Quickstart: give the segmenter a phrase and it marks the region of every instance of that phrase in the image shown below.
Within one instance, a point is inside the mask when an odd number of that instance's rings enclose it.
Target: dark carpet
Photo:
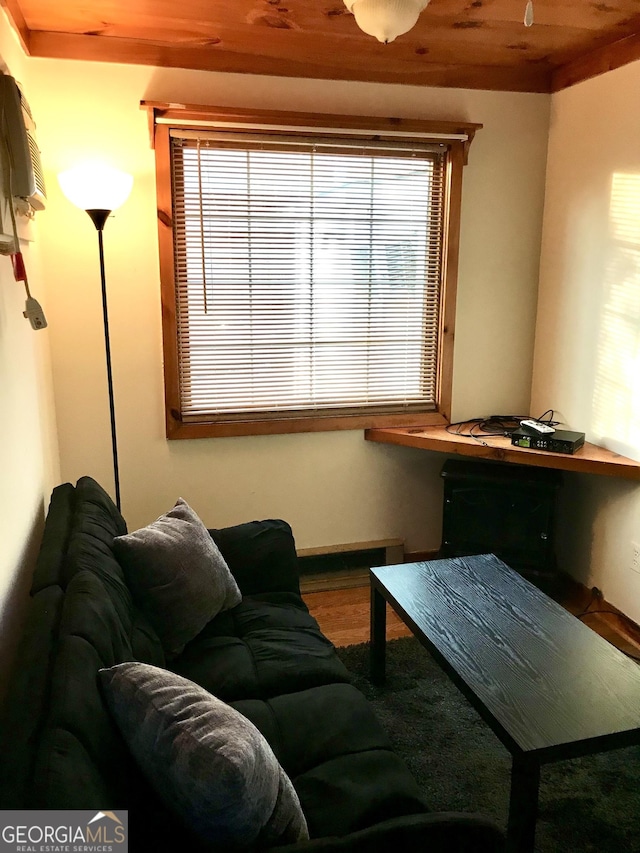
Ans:
[[[387,643],[387,680],[383,687],[375,687],[368,680],[368,643],[338,649],[338,653],[354,677],[354,683],[370,700],[380,721],[390,736],[396,750],[406,761],[434,810],[477,811],[489,816],[504,828],[507,820],[510,770],[510,755],[477,713],[414,637]],[[640,747],[632,747],[583,758],[546,765],[542,767],[536,842],[536,853],[638,853],[640,849]]]

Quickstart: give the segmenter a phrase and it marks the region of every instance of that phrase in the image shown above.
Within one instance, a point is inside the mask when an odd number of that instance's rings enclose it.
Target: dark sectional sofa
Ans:
[[[294,539],[287,523],[275,520],[252,522],[211,532],[242,592],[241,604],[216,616],[176,659],[167,661],[157,636],[135,604],[112,547],[114,537],[126,532],[125,522],[103,488],[86,476],[75,487],[68,483],[54,489],[32,587],[29,615],[4,709],[0,803],[1,809],[129,809],[130,849],[138,853],[220,848],[202,846],[160,801],[137,766],[107,709],[98,684],[98,669],[133,659],[171,669],[200,685],[242,713],[262,732],[295,787],[308,825],[310,840],[281,848],[288,851],[361,851],[406,850],[489,853],[503,849],[503,836],[491,822],[477,815],[431,812],[413,778],[390,744],[363,695],[350,684],[350,675],[300,598]]]

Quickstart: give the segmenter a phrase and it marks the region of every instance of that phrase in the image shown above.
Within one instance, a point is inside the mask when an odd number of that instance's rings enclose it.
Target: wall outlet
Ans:
[[[632,551],[630,567],[633,571],[640,573],[640,547],[637,543],[631,542]]]

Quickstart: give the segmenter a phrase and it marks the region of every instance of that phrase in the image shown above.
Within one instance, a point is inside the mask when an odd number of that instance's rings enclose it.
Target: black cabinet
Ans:
[[[554,523],[556,496],[563,478],[559,471],[543,468],[484,462],[448,460],[440,471],[444,481],[443,530],[440,556],[447,557],[486,553],[493,553],[509,565],[534,581],[547,579],[553,576],[556,570],[554,550]]]

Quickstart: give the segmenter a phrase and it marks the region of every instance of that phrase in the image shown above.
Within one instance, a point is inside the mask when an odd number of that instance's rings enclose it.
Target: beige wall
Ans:
[[[223,525],[257,517],[282,516],[292,523],[299,547],[401,536],[409,549],[436,548],[440,541],[440,455],[366,443],[361,431],[167,442],[164,433],[161,336],[153,153],[150,149],[146,115],[138,108],[141,98],[247,107],[459,119],[484,123],[474,142],[465,176],[458,321],[455,351],[454,416],[459,418],[528,408],[530,385],[549,102],[547,96],[430,89],[338,82],[293,80],[37,59],[32,61],[33,102],[50,190],[50,205],[42,229],[50,296],[51,332],[63,480],[91,474],[111,490],[110,452],[95,230],[84,213],[71,207],[56,187],[55,173],[88,156],[100,156],[136,176],[131,200],[106,224],[105,241],[120,449],[123,510],[131,528],[148,522],[171,506],[179,494],[186,498],[209,525]]]
[[[640,145],[640,110],[636,96],[640,85],[640,63],[635,63],[553,95],[552,105],[532,402],[533,411],[556,408],[570,427],[587,433],[587,439],[640,460]],[[560,517],[560,564],[584,583],[602,588],[606,599],[640,622],[640,574],[630,570],[633,542],[640,544],[640,488],[633,483],[599,477],[566,475]]]
[[[26,304],[24,286],[14,280],[9,256],[0,257],[0,544],[0,698],[4,689],[24,611],[29,581],[40,538],[45,509],[51,489],[59,477],[49,355],[49,331],[34,332],[22,313]],[[24,84],[28,98],[29,84],[27,62],[4,17],[0,12],[0,65]],[[21,244],[33,294],[46,309],[37,223],[34,229],[35,242]]]

